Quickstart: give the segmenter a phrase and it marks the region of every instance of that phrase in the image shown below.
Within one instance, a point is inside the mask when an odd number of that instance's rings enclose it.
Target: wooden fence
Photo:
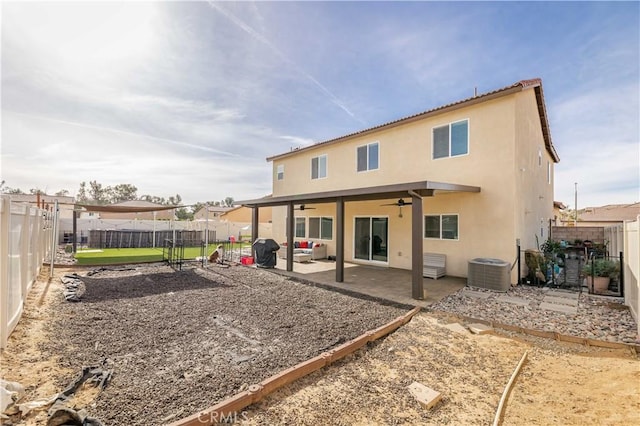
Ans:
[[[5,349],[9,336],[17,324],[22,314],[26,297],[37,277],[44,261],[51,252],[53,231],[53,213],[21,203],[12,203],[10,195],[2,195],[0,199],[0,348]]]

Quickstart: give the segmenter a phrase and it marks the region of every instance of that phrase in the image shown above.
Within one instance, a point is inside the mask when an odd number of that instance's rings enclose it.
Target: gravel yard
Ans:
[[[266,378],[406,313],[407,307],[360,299],[296,282],[264,270],[242,267],[174,270],[162,265],[139,265],[87,274],[88,270],[74,269],[83,279],[81,303],[63,302],[63,286],[57,278],[47,285],[46,269],[31,291],[22,320],[11,337],[8,348],[0,356],[4,378],[24,384],[27,402],[60,392],[85,365],[103,365],[113,371],[113,379],[102,393],[82,389],[73,402],[107,425],[165,424],[195,413]],[[614,300],[580,296],[576,316],[540,309],[546,290],[521,286],[509,291],[509,296],[527,302],[520,306],[498,301],[504,294],[468,295],[469,287],[444,299],[394,333],[336,363],[284,387],[238,415],[247,424],[343,425],[362,424],[491,424],[502,389],[525,350],[530,353],[509,399],[503,424],[640,424],[640,363],[631,350],[596,348],[500,330],[494,335],[478,335],[450,330],[446,325],[461,315],[541,330],[552,329],[566,334],[615,341],[634,339],[635,324],[627,311]],[[443,393],[443,399],[432,411],[423,410],[409,394],[406,387],[415,380]],[[46,411],[32,413],[17,424],[46,425]]]
[[[58,385],[63,388],[83,366],[105,364],[113,373],[113,379],[88,410],[90,415],[109,425],[145,425],[166,423],[194,413],[238,392],[246,387],[385,323],[407,312],[404,308],[376,303],[297,283],[269,272],[245,267],[193,269],[176,272],[165,265],[135,266],[131,270],[99,272],[89,277],[82,277],[86,290],[80,303],[63,302],[59,284],[50,290],[57,300],[50,305],[56,316],[48,328],[48,338],[39,343],[43,357],[58,358],[61,371],[69,372],[58,379]]]

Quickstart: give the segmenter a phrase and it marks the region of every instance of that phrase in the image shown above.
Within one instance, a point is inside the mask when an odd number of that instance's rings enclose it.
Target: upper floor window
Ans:
[[[312,158],[311,163],[311,179],[327,178],[327,155],[323,155],[316,157]]]
[[[433,159],[444,158],[468,154],[468,120],[463,120],[442,126],[433,128]]]
[[[379,168],[379,145],[376,141],[375,143],[369,143],[369,144],[357,147],[357,170],[358,172],[370,170],[375,170]]]
[[[548,184],[551,184],[552,182],[552,172],[551,163],[549,160],[547,163],[548,167],[547,168],[547,172]]]
[[[277,180],[283,180],[284,178],[284,165],[278,165],[277,168],[276,172],[277,176]]]

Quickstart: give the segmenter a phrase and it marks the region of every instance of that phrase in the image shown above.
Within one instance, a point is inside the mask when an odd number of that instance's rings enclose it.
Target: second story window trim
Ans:
[[[328,162],[326,154],[311,158],[311,180],[326,178],[328,174],[327,171],[327,164]]]
[[[280,181],[284,179],[284,169],[285,169],[284,165],[278,165],[277,168],[276,172],[277,180]]]
[[[469,154],[469,118],[457,121],[448,124],[432,128],[432,159],[446,158],[465,155]]]
[[[363,172],[368,171],[375,170],[379,169],[379,142],[374,142],[359,146],[356,149],[356,164],[357,172]]]

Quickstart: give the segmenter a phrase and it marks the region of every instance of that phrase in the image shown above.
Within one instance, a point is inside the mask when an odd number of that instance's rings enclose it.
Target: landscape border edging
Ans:
[[[382,326],[367,332],[337,347],[282,371],[262,381],[258,384],[251,385],[248,390],[243,391],[195,414],[169,424],[169,426],[191,426],[214,425],[220,420],[236,416],[240,410],[259,401],[266,396],[278,389],[331,364],[343,358],[361,348],[367,344],[387,335],[409,322],[423,308],[414,306],[410,311]]]
[[[460,319],[466,322],[479,323],[488,325],[494,328],[521,333],[533,336],[580,344],[588,346],[600,347],[614,349],[629,349],[635,352],[636,355],[640,355],[640,344],[617,342],[612,342],[589,338],[562,334],[557,332],[538,330],[476,318],[444,311],[440,311],[432,310],[431,313],[449,315]]]

